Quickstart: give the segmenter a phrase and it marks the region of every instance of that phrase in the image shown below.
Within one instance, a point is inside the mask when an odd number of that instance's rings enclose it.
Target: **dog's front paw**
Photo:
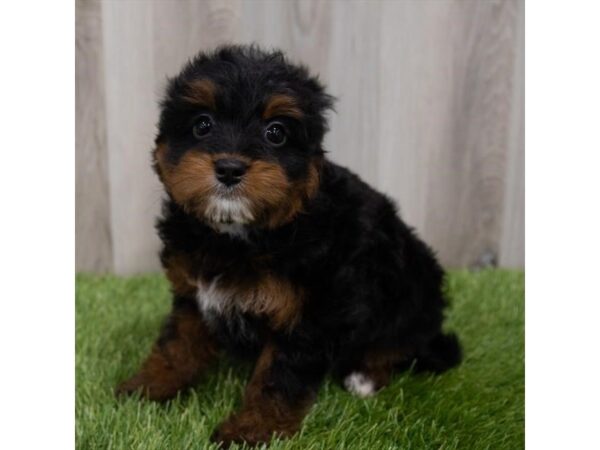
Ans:
[[[229,448],[233,443],[240,444],[245,443],[250,446],[254,446],[271,441],[275,437],[288,437],[293,433],[288,430],[281,429],[265,420],[258,414],[250,412],[251,413],[242,413],[232,416],[218,426],[211,436],[211,442],[220,443],[222,448]]]
[[[119,384],[115,390],[115,394],[118,396],[125,396],[134,394],[139,392],[146,399],[157,401],[165,401],[176,396],[179,389],[179,386],[167,380],[156,377],[149,376],[145,372],[141,372]]]

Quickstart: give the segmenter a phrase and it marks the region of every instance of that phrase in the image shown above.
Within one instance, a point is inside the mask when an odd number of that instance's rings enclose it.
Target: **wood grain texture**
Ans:
[[[154,2],[136,1],[115,2],[109,1],[103,3],[104,70],[106,86],[107,134],[111,212],[111,226],[113,241],[113,264],[116,273],[123,274],[157,270],[159,266],[158,256],[159,242],[153,226],[160,209],[161,187],[151,168],[150,157],[158,115],[157,94],[155,89],[153,15]]]
[[[507,153],[507,169],[504,196],[503,218],[501,227],[502,233],[500,242],[499,265],[506,267],[524,267],[525,261],[524,249],[525,245],[525,114],[524,88],[525,52],[525,19],[524,2],[518,2],[516,38],[514,71],[512,81],[512,105],[510,130]]]
[[[443,262],[448,265],[468,266],[493,264],[498,257],[502,218],[507,151],[509,143],[512,105],[512,78],[515,60],[516,10],[515,1],[473,1],[451,3],[444,19],[448,22],[444,28],[452,32],[446,39],[450,43],[449,78],[451,84],[446,89],[450,94],[444,143],[430,152],[427,203],[424,234],[439,252]]]
[[[104,60],[95,64],[105,73],[90,79],[104,80],[104,90],[95,90],[96,102],[105,103],[109,170],[100,171],[108,181],[110,210],[94,211],[110,224],[112,254],[99,253],[119,274],[158,269],[153,221],[159,206],[160,188],[149,167],[149,154],[158,116],[157,104],[168,76],[176,74],[183,63],[197,52],[226,42],[258,44],[283,49],[293,61],[306,63],[329,87],[330,92],[339,98],[325,145],[332,159],[347,166],[398,202],[403,216],[437,251],[443,263],[449,266],[478,266],[497,263],[520,268],[524,262],[523,25],[523,0],[447,0],[443,1],[365,0],[332,1],[316,0],[208,0],[124,1],[102,3],[102,40]],[[105,241],[81,234],[82,261],[100,248],[108,248]],[[92,198],[92,193],[82,191],[81,198]],[[78,216],[91,214],[78,208]],[[91,87],[77,84],[82,92]]]
[[[450,133],[450,105],[452,97],[452,70],[453,56],[450,51],[453,42],[449,37],[452,24],[448,17],[453,4],[449,2],[384,2],[382,13],[380,63],[378,67],[382,94],[378,99],[381,116],[379,129],[373,131],[382,137],[377,151],[378,161],[377,186],[397,201],[403,218],[429,240],[437,238],[426,231],[428,189],[435,180],[430,177],[430,164],[435,164],[432,154],[452,151],[448,137]],[[452,258],[442,251],[441,256],[445,261]]]
[[[383,6],[380,2],[356,1],[348,4],[340,2],[333,3],[332,20],[330,27],[330,48],[323,75],[332,94],[337,97],[336,112],[331,118],[331,132],[327,137],[325,143],[332,159],[356,171],[369,183],[379,187],[379,174],[378,165],[381,158],[380,150],[384,136],[380,131],[383,111],[381,107],[381,73],[379,69],[381,61],[381,34],[377,31],[381,29]]]
[[[102,46],[101,2],[92,0],[77,0],[76,13],[76,190],[76,270],[95,272],[107,272],[112,270],[112,251],[109,192],[107,160],[106,132]]]

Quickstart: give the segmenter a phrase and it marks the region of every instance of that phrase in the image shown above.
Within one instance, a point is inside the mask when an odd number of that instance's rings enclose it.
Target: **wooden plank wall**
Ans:
[[[77,176],[77,269],[83,271],[110,271],[125,274],[156,270],[158,242],[152,225],[160,207],[161,189],[150,167],[150,153],[158,114],[157,103],[168,76],[173,76],[184,62],[198,50],[229,42],[242,43],[253,42],[285,50],[293,59],[308,64],[339,98],[326,143],[331,159],[348,166],[399,202],[403,215],[438,252],[444,264],[452,267],[497,264],[512,267],[524,266],[524,8],[522,0],[329,0],[209,0],[117,1],[77,0],[76,52],[77,84],[76,164]]]
[[[113,258],[110,219],[108,152],[106,145],[106,122],[104,72],[102,50],[102,26],[100,3],[78,1],[76,5],[76,266],[77,270],[101,272],[113,269]]]

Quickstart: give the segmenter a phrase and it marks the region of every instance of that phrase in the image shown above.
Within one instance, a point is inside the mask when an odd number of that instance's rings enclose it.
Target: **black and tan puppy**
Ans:
[[[356,175],[326,159],[321,143],[327,128],[325,113],[333,104],[320,83],[302,67],[290,64],[281,53],[233,46],[195,57],[169,85],[162,106],[153,164],[168,194],[158,229],[164,247],[160,257],[173,290],[173,309],[161,335],[139,372],[117,388],[120,394],[140,390],[148,399],[165,400],[192,385],[222,350],[255,359],[255,368],[245,392],[242,408],[220,425],[213,435],[214,441],[258,443],[270,440],[273,435],[290,436],[298,430],[326,373],[331,372],[351,393],[368,396],[387,384],[394,369],[413,364],[416,370],[442,371],[459,363],[461,350],[455,336],[441,333],[445,300],[442,292],[443,272],[429,248],[399,219],[393,202],[361,181]]]

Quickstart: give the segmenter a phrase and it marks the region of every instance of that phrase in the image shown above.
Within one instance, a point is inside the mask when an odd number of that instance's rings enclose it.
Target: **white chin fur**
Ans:
[[[354,372],[344,378],[344,385],[347,390],[352,393],[362,398],[373,396],[375,393],[375,385],[373,381],[368,377],[364,374],[360,372]]]
[[[249,206],[249,202],[243,198],[225,198],[216,196],[211,198],[205,211],[205,216],[208,221],[217,224],[246,224],[252,221],[254,218]]]

